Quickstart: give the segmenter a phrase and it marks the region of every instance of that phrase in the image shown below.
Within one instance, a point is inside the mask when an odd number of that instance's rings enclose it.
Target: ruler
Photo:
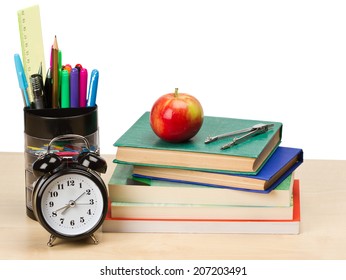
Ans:
[[[30,76],[33,74],[37,74],[41,68],[42,72],[43,82],[45,79],[46,71],[45,64],[43,43],[41,23],[39,6],[35,5],[27,8],[22,9],[17,12],[21,44],[23,65],[27,80],[29,81]],[[32,90],[29,86],[28,91],[30,103],[33,100]]]

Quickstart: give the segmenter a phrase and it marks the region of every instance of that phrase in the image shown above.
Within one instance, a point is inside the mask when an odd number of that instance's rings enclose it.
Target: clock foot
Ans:
[[[98,244],[99,242],[97,238],[96,238],[94,234],[90,235],[90,238],[93,240],[94,244]]]
[[[52,247],[54,242],[56,238],[56,236],[52,235],[51,235],[47,244],[49,247]]]

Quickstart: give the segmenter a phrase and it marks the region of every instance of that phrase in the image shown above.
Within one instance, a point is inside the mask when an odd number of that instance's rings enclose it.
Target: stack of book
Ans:
[[[117,148],[114,172],[108,184],[110,201],[108,214],[103,225],[103,232],[174,232],[197,233],[250,233],[299,234],[300,214],[299,180],[294,178],[294,172],[303,161],[303,149],[279,146],[282,138],[282,124],[278,122],[269,122],[253,120],[213,117],[206,116],[202,127],[196,136],[186,143],[168,143],[158,138],[151,129],[149,121],[149,112],[145,112],[114,144]],[[241,143],[223,151],[219,148],[231,139],[221,139],[212,143],[204,144],[207,137],[253,126],[259,123],[273,124],[272,128],[266,132],[255,136]]]

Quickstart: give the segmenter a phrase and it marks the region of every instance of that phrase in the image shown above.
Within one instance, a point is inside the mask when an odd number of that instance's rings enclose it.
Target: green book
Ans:
[[[203,124],[198,134],[188,141],[183,143],[170,143],[160,139],[151,128],[149,118],[151,113],[145,112],[114,144],[117,149],[114,162],[135,165],[160,166],[164,167],[211,171],[228,171],[253,174],[257,173],[261,167],[276,148],[280,144],[282,135],[282,123],[259,120],[251,120],[219,117],[205,116]],[[268,124],[271,123],[275,125],[266,132],[255,136],[247,140],[228,149],[220,150],[221,146],[231,141],[234,138],[224,138],[208,144],[203,143],[208,136],[213,136],[251,127],[260,123]]]

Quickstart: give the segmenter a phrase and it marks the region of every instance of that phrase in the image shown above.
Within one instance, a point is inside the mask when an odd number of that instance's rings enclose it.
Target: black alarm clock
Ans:
[[[74,240],[91,237],[95,244],[99,243],[94,234],[97,229],[101,226],[105,218],[107,210],[108,195],[106,186],[98,173],[105,173],[107,169],[106,161],[97,154],[99,153],[90,151],[89,143],[85,137],[72,134],[59,136],[51,140],[47,148],[47,152],[39,157],[33,164],[33,171],[35,175],[39,177],[35,184],[33,192],[33,211],[35,216],[38,221],[51,235],[47,245],[52,246],[55,239],[58,238]],[[83,141],[86,147],[76,155],[70,156],[62,156],[57,153],[49,152],[53,143],[59,140],[67,140],[69,139],[79,139]]]

